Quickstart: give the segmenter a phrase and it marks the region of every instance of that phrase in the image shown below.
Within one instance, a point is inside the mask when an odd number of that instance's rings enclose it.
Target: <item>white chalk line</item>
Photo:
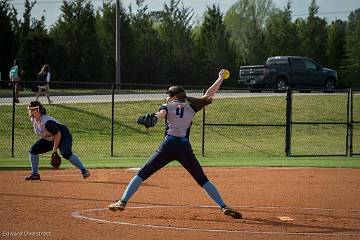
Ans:
[[[233,170],[235,171],[239,171],[239,169],[258,171],[277,170],[298,170],[309,169],[313,169],[313,167],[254,167],[232,167],[221,169],[217,169],[210,167],[206,167],[203,169],[207,172],[228,172]],[[115,169],[116,172],[105,173],[107,174],[105,175],[117,175],[120,173],[117,171],[131,172],[135,172],[139,170],[141,168],[137,167],[130,167],[132,168],[127,168]],[[60,174],[48,175],[45,177],[67,177],[78,176],[82,174],[80,173],[72,174]],[[59,171],[57,170],[50,170],[53,171]],[[327,170],[329,169],[324,169]]]
[[[85,212],[106,211],[109,209],[105,208],[96,208],[94,209],[88,209],[76,211],[71,213],[70,215],[76,218],[98,222],[139,227],[176,230],[185,231],[213,232],[222,233],[232,233],[255,234],[283,235],[301,235],[324,236],[360,236],[360,233],[335,233],[337,232],[332,233],[298,232],[288,232],[266,231],[260,231],[238,230],[215,229],[199,228],[182,227],[146,224],[142,224],[125,222],[121,221],[113,221],[84,216],[81,214]],[[273,209],[277,208],[290,209],[297,209],[313,211],[315,210],[324,211],[339,211],[356,212],[360,212],[360,210],[340,210],[336,209],[324,208],[302,208],[275,206],[266,206],[262,207],[250,206],[233,206],[241,208],[266,209]],[[126,208],[139,209],[165,208],[178,208],[191,207],[189,206],[157,206],[140,206],[128,207]],[[219,207],[213,206],[196,206],[199,208],[217,208]]]
[[[50,175],[46,175],[46,178],[51,177],[65,177],[82,176],[80,172],[79,173],[69,174],[58,174]],[[136,171],[141,168],[127,168],[129,169],[124,169],[124,171]],[[106,175],[119,175],[119,172],[113,172],[111,173],[106,173]],[[56,170],[50,170],[53,171],[58,171]],[[90,168],[90,172],[91,174],[91,170]]]

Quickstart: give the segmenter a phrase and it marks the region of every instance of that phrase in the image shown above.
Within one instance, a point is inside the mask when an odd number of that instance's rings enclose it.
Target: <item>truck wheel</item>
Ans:
[[[335,81],[332,79],[328,79],[325,84],[325,90],[328,91],[334,91],[335,89]]]
[[[283,78],[278,78],[276,82],[276,89],[278,90],[285,91],[287,88],[287,81]]]

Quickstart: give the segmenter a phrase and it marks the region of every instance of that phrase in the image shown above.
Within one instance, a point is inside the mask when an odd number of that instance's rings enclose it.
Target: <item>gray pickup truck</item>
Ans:
[[[294,56],[277,56],[268,58],[265,65],[242,66],[240,67],[238,84],[243,87],[252,88],[273,88],[279,90],[286,90],[288,86],[298,88],[334,90],[338,84],[337,72],[328,68],[324,68],[310,58]]]

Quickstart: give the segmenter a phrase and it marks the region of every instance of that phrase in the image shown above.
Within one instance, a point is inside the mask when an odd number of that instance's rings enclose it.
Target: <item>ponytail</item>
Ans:
[[[184,88],[180,86],[173,86],[168,89],[167,94],[169,94],[170,97],[172,97],[176,96],[179,100],[184,102],[186,101],[193,105],[199,110],[200,110],[211,103],[212,102],[212,98],[209,96],[205,96],[198,98],[192,97],[188,97],[185,92]]]
[[[212,98],[209,96],[204,96],[199,98],[191,97],[187,97],[186,95],[186,100],[191,104],[195,106],[198,110],[200,110],[206,106],[212,103]]]

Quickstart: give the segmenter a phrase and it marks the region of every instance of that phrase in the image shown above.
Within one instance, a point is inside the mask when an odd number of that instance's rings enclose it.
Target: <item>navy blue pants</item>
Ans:
[[[144,181],[154,173],[165,166],[172,161],[177,160],[192,176],[198,184],[202,187],[208,180],[208,179],[199,163],[194,154],[190,142],[185,138],[167,136],[163,142],[162,142],[157,150],[138,172],[137,175],[141,177]]]
[[[52,151],[53,147],[53,141],[49,141],[44,139],[40,139],[32,145],[30,149],[30,153],[36,155]],[[61,154],[65,159],[69,159],[72,155],[72,137],[70,134],[66,134],[61,136],[61,139],[59,145],[59,149]]]

